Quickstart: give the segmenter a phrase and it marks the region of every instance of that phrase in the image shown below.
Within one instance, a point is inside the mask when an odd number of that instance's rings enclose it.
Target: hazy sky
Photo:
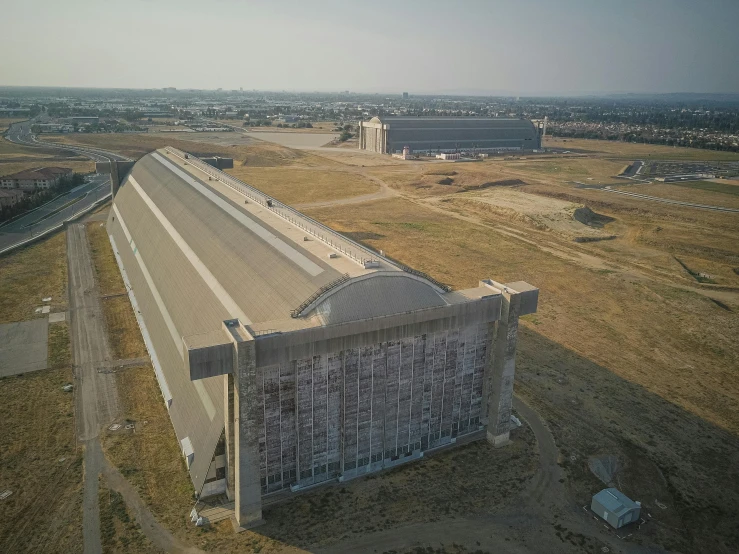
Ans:
[[[739,0],[394,0],[277,0],[257,2],[246,0],[10,0],[3,2],[0,35],[0,85],[79,86],[141,88],[159,87],[326,91],[344,90],[376,92],[454,92],[523,94],[622,92],[739,92]]]

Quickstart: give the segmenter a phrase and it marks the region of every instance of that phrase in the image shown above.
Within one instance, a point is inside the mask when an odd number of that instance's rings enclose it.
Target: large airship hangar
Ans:
[[[465,440],[484,438],[499,446],[509,439],[518,317],[536,311],[539,290],[524,282],[499,283],[483,275],[475,288],[455,291],[421,273],[401,265],[319,223],[195,157],[173,148],[163,148],[142,157],[122,180],[107,221],[109,236],[152,360],[156,375],[196,493],[201,498],[226,493],[235,503],[235,523],[244,528],[261,523],[263,498],[338,480],[346,480],[422,458],[426,452]]]

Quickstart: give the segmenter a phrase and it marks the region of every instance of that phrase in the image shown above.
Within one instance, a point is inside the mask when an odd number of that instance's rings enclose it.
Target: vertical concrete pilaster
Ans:
[[[234,414],[234,383],[233,374],[228,374],[224,376],[224,401],[226,456],[226,477],[227,487],[226,492],[228,500],[234,500],[235,496],[235,444],[234,429],[235,425]]]
[[[259,450],[259,412],[262,408],[262,394],[258,389],[254,338],[249,335],[244,326],[233,330],[236,361],[233,377],[234,443],[234,463],[235,523],[240,528],[250,528],[263,523],[262,513]]]
[[[120,186],[120,177],[117,164],[114,160],[110,160],[110,174],[111,190],[112,198],[115,198],[116,195]]]
[[[515,359],[521,296],[516,293],[505,291],[502,295],[501,313],[500,318],[494,325],[494,332],[492,336],[491,353],[486,370],[485,394],[487,423],[487,439],[493,446],[501,446],[509,442],[510,420],[512,406],[515,371]]]

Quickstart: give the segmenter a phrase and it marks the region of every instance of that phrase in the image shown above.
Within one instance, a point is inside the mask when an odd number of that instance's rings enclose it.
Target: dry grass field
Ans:
[[[105,227],[101,222],[94,221],[86,224],[86,230],[96,274],[96,278],[102,297],[101,302],[111,350],[115,359],[122,360],[147,356],[147,351],[121,277]]]
[[[298,152],[276,146],[235,146],[236,171],[258,187],[259,176],[280,175],[262,185],[296,203],[308,203],[336,185],[335,174],[350,171],[393,188],[398,197],[362,203],[307,209],[305,213],[458,289],[473,286],[484,276],[503,281],[523,279],[541,288],[539,313],[524,317],[519,344],[516,391],[546,419],[558,443],[573,507],[581,506],[602,486],[587,469],[592,456],[614,455],[622,462],[619,482],[626,493],[644,500],[655,521],[631,540],[684,552],[729,553],[739,551],[739,481],[736,472],[739,443],[739,318],[739,222],[736,215],[661,204],[596,190],[578,188],[572,181],[608,182],[630,159],[656,157],[675,159],[731,159],[722,153],[594,141],[568,141],[567,147],[598,152],[594,157],[497,159],[474,163],[401,162],[351,151]],[[414,497],[419,511],[410,518],[445,521],[445,508],[414,486],[417,471],[425,482],[443,483],[453,475],[463,476],[464,483],[452,480],[454,490],[486,482],[496,471],[480,476],[454,456],[482,456],[491,463],[511,452],[530,462],[530,456],[514,449],[529,445],[524,432],[511,448],[486,456],[483,443],[445,454],[451,462],[433,460],[357,482],[311,492],[266,511],[267,526],[234,536],[227,522],[206,530],[193,529],[185,521],[192,492],[151,368],[121,372],[129,419],[150,422],[133,437],[106,437],[106,452],[141,491],[162,524],[205,550],[236,551],[247,546],[265,551],[314,546],[342,538],[333,520],[369,533],[407,520],[391,506],[372,503],[377,491],[400,479],[409,483],[398,503]],[[567,204],[585,205],[596,215],[587,227],[616,239],[576,244],[571,236],[526,215],[530,205],[538,206],[537,218]],[[628,190],[686,194],[707,205],[720,196],[733,203],[735,196],[722,192],[669,185],[670,189],[646,189],[635,185]],[[476,490],[454,498],[451,510],[456,517],[466,517],[478,508],[467,500],[485,492]],[[278,192],[279,181],[294,174],[307,184]],[[469,197],[485,197],[490,210],[469,205]],[[518,179],[514,189],[499,183]],[[708,280],[695,277],[701,272],[712,276]]]
[[[96,274],[96,279],[102,295],[108,295],[125,293],[126,291],[109,239],[104,223],[95,221],[86,224],[86,230]]]
[[[0,136],[0,176],[36,167],[51,166],[70,168],[77,172],[86,173],[94,170],[94,164],[89,160],[70,151],[62,152],[56,149],[39,148],[22,146],[13,143]]]
[[[59,322],[49,325],[48,334],[48,367],[51,369],[68,368],[72,366],[72,355],[69,330],[69,324],[66,322]]]
[[[52,296],[50,304],[52,313],[67,310],[67,274],[66,251],[66,233],[57,233],[49,238],[21,249],[11,254],[0,258],[0,324],[48,316],[35,313],[35,308],[42,305],[42,298]]]
[[[734,375],[739,365],[737,299],[733,291],[727,290],[718,304],[705,295],[714,292],[687,285],[695,281],[672,259],[670,266],[646,273],[655,258],[667,264],[671,251],[689,246],[675,237],[680,226],[707,228],[706,236],[714,236],[714,252],[694,252],[701,258],[722,266],[728,283],[727,266],[737,261],[736,220],[682,210],[641,208],[638,218],[653,228],[663,226],[674,236],[661,243],[648,242],[639,236],[582,246],[563,243],[550,234],[515,225],[493,214],[483,220],[428,209],[417,201],[387,200],[333,210],[326,208],[308,211],[312,216],[454,286],[470,287],[478,277],[496,276],[502,280],[523,279],[541,288],[539,313],[526,318],[520,349],[519,390],[547,416],[563,449],[573,451],[582,460],[606,447],[664,475],[663,493],[675,495],[673,506],[678,523],[666,539],[690,551],[727,552],[737,537],[726,522],[736,515],[729,507],[739,500],[739,487],[725,487],[718,483],[731,482],[731,455],[739,446],[739,386]],[[691,522],[690,510],[709,508],[723,515],[724,523],[718,525],[714,550],[697,548],[692,539],[709,517]],[[620,196],[611,195],[597,208],[627,229],[634,224],[629,207],[619,206]],[[587,482],[591,488],[573,487],[583,504],[596,485]],[[731,234],[718,242],[710,220]],[[574,484],[583,484],[583,470],[570,468]],[[556,379],[567,379],[576,386],[559,386]],[[692,433],[682,434],[680,421],[691,427]],[[593,266],[588,255],[602,261],[604,267]],[[628,472],[623,478],[638,480],[638,472]],[[502,225],[517,232],[496,232]],[[621,255],[611,262],[611,248]],[[616,250],[613,242],[623,242]]]
[[[300,203],[309,198],[313,201],[320,201],[331,200],[373,193],[379,190],[379,186],[363,176],[353,172],[342,171],[301,169],[290,167],[261,167],[241,166],[227,172],[233,176],[259,189],[281,201],[288,204]]]
[[[153,150],[169,145],[183,150],[192,151],[193,146],[192,142],[181,141],[174,136],[170,137],[150,136],[146,134],[90,134],[78,133],[80,134],[52,136],[46,138],[47,141],[62,144],[76,144],[96,147],[115,152],[137,159]],[[209,145],[208,151],[194,152],[202,155],[205,154],[213,154],[228,155],[225,150],[219,150]]]
[[[730,191],[726,192],[715,190],[703,190],[698,187],[693,188],[687,185],[690,183],[661,183],[658,182],[649,184],[638,184],[613,187],[620,190],[670,199],[688,202],[698,203],[707,205],[734,208],[739,209],[739,186],[733,185],[728,185]]]
[[[74,382],[67,322],[49,325],[48,369],[0,379],[0,417],[4,423],[4,429],[0,436],[0,490],[10,490],[13,494],[1,501],[0,538],[0,552],[82,552],[82,453],[76,444],[73,394],[62,391],[62,385]],[[67,274],[65,233],[60,233],[43,241],[0,258],[0,321],[4,323],[47,316],[34,314],[34,308],[42,304],[41,298],[51,294],[53,311],[66,310],[66,292]]]
[[[28,118],[16,118],[0,117],[0,134],[4,133],[12,124],[18,122],[26,120]]]
[[[110,347],[114,359],[123,360],[147,356],[147,351],[128,297],[125,293],[124,295],[105,298],[101,300]]]
[[[0,380],[0,416],[5,423],[4,429],[0,436],[0,489],[13,491],[10,497],[2,501],[2,519],[0,523],[0,552],[82,552],[82,451],[77,447],[74,426],[73,394],[62,391],[62,385],[73,382],[71,366],[63,369],[43,370]]]
[[[560,138],[546,137],[543,146],[549,148],[559,148],[603,154],[615,157],[634,159],[642,159],[689,160],[700,161],[707,160],[724,161],[739,160],[739,153],[726,152],[688,148],[599,140]]]
[[[336,127],[336,121],[321,121],[319,122],[311,122],[312,128],[279,128],[274,125],[267,127],[249,127],[252,131],[285,132],[324,133],[332,133]]]

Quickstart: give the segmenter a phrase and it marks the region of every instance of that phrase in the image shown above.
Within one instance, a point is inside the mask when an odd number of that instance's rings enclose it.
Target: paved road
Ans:
[[[90,208],[97,202],[110,195],[109,175],[95,175],[91,181],[59,197],[15,220],[0,227],[0,253],[37,236],[42,235],[60,226],[65,221],[76,214]]]
[[[739,213],[739,209],[726,207],[706,205],[669,199],[631,192],[623,191],[614,189],[609,186],[605,186],[601,191],[624,195],[646,200],[682,206],[714,211],[728,212],[735,213]]]
[[[12,124],[6,134],[6,138],[10,141],[22,145],[34,147],[53,148],[62,150],[73,151],[85,156],[97,162],[113,160],[126,161],[131,160],[128,157],[118,154],[93,147],[70,145],[61,145],[57,143],[45,142],[38,139],[32,132],[31,127],[37,122],[39,122],[44,118],[40,117],[28,121]]]
[[[628,166],[626,170],[619,175],[621,177],[625,177],[630,178],[635,177],[640,174],[643,169],[644,165],[644,161],[638,160]]]
[[[90,208],[94,203],[106,197],[109,193],[109,175],[95,175],[91,182],[31,212],[22,218],[0,228],[0,254],[34,237],[51,232],[65,221],[78,213]],[[131,159],[115,153],[91,147],[77,147],[39,141],[31,131],[31,127],[35,122],[43,120],[44,116],[39,116],[33,120],[12,124],[6,134],[6,138],[14,143],[32,147],[51,148],[76,152],[98,162],[114,160],[124,161]],[[81,199],[54,214],[66,204],[81,197]]]
[[[118,414],[118,401],[115,386],[115,374],[98,372],[98,367],[110,362],[109,349],[89,246],[83,224],[69,225],[67,236],[67,246],[72,344],[75,372],[75,409],[78,440],[85,444],[84,466],[83,525],[84,554],[97,554],[101,552],[98,494],[98,477],[105,462],[98,438],[101,428],[108,425]]]

